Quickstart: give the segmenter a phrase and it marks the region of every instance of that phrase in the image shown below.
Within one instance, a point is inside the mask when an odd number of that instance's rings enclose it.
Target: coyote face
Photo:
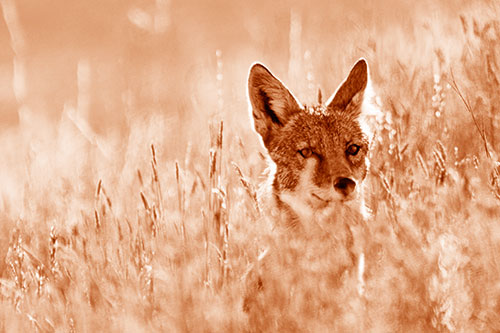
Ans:
[[[328,218],[343,207],[355,207],[360,210],[363,202],[360,193],[361,184],[367,173],[367,156],[369,145],[369,135],[362,122],[363,112],[362,108],[369,79],[367,62],[362,58],[354,66],[346,79],[325,105],[318,105],[311,107],[302,106],[280,80],[273,76],[269,70],[261,64],[255,63],[250,70],[248,84],[248,91],[254,125],[272,161],[272,196],[278,209],[287,211],[292,219],[306,222],[319,216]]]

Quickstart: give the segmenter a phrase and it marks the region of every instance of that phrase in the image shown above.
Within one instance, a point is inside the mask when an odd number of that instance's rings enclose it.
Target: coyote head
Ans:
[[[278,79],[262,64],[254,63],[250,69],[248,81],[248,93],[254,126],[275,167],[272,183],[272,192],[279,205],[285,206],[303,219],[308,219],[320,212],[332,212],[341,205],[349,205],[353,202],[360,202],[360,186],[367,173],[368,162],[369,134],[363,124],[363,103],[369,83],[368,67],[365,59],[360,59],[353,67],[345,80],[325,104],[308,107],[302,106],[282,82]]]

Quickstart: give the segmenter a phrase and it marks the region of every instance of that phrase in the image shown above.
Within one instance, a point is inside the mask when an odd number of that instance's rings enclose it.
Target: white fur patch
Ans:
[[[299,179],[299,183],[294,191],[283,191],[280,195],[280,199],[291,207],[293,211],[297,214],[302,221],[307,221],[312,219],[314,215],[314,211],[310,204],[308,203],[310,199],[310,193],[314,186],[312,181],[312,177],[316,163],[316,162],[313,158],[309,158],[306,162],[306,165]]]
[[[363,201],[359,192],[359,187],[355,188],[356,194],[356,198],[349,201],[342,201],[344,198],[340,193],[336,192],[333,186],[326,188],[320,188],[315,185],[313,181],[313,176],[317,161],[313,158],[309,158],[304,169],[301,174],[298,184],[294,191],[284,191],[279,195],[280,199],[290,207],[298,216],[301,221],[306,225],[310,222],[317,222],[322,223],[327,221],[331,221],[334,216],[339,214],[339,212],[342,208],[348,208],[348,210],[359,213],[363,216],[364,206]]]

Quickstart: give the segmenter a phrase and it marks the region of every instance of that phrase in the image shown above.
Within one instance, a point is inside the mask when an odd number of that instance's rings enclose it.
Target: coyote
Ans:
[[[368,68],[365,59],[360,59],[353,67],[348,76],[324,106],[319,93],[317,106],[302,106],[288,89],[264,65],[257,63],[251,66],[248,81],[248,94],[254,127],[267,151],[269,159],[269,180],[263,184],[259,200],[266,221],[270,221],[272,240],[258,258],[246,277],[248,281],[247,290],[243,303],[243,310],[249,314],[249,321],[256,331],[288,331],[295,330],[303,314],[301,309],[308,309],[317,324],[334,331],[352,331],[356,324],[348,321],[361,298],[351,297],[356,293],[362,297],[365,289],[364,274],[364,241],[367,237],[362,186],[368,170],[368,152],[371,136],[367,121],[376,109],[369,108],[371,96]]]
[[[251,66],[248,79],[248,93],[254,127],[270,157],[270,176],[261,196],[261,202],[270,207],[269,213],[278,220],[285,221],[288,226],[306,227],[313,222],[324,223],[331,221],[347,210],[361,216],[366,214],[361,185],[367,174],[368,162],[367,158],[371,133],[364,120],[366,107],[370,96],[370,85],[367,62],[361,58],[353,67],[348,76],[326,103],[322,104],[320,95],[318,104],[313,106],[302,106],[286,86],[263,65],[257,62]]]

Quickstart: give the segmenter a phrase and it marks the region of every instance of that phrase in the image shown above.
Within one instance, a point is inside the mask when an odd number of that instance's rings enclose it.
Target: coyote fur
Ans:
[[[248,94],[253,124],[268,155],[269,173],[268,181],[263,184],[259,196],[259,202],[265,221],[271,221],[271,240],[248,274],[248,289],[242,307],[249,315],[249,321],[260,330],[281,319],[281,308],[287,306],[289,311],[302,299],[309,309],[318,309],[327,304],[338,304],[347,314],[352,312],[349,307],[360,299],[346,297],[353,294],[364,295],[364,240],[367,236],[364,222],[368,214],[364,211],[363,186],[368,170],[368,152],[370,145],[371,133],[366,121],[377,109],[370,108],[371,94],[368,67],[365,59],[360,59],[353,67],[345,80],[324,105],[319,94],[316,106],[302,106],[288,88],[263,65],[257,62],[251,66],[248,79]],[[306,298],[311,288],[321,288],[324,292],[314,293],[314,298]],[[303,297],[292,298],[293,290]],[[275,313],[269,310],[273,303],[276,307]],[[281,326],[289,327],[287,321]]]
[[[370,84],[367,62],[361,58],[353,67],[348,76],[326,103],[322,104],[319,96],[319,104],[312,106],[302,106],[288,88],[263,65],[257,62],[251,66],[248,81],[248,93],[254,127],[269,155],[270,176],[261,196],[261,201],[275,219],[283,222],[288,226],[305,228],[312,223],[329,223],[341,217],[366,215],[362,186],[368,170],[368,152],[371,135],[369,128],[365,123],[365,111],[370,98]]]

